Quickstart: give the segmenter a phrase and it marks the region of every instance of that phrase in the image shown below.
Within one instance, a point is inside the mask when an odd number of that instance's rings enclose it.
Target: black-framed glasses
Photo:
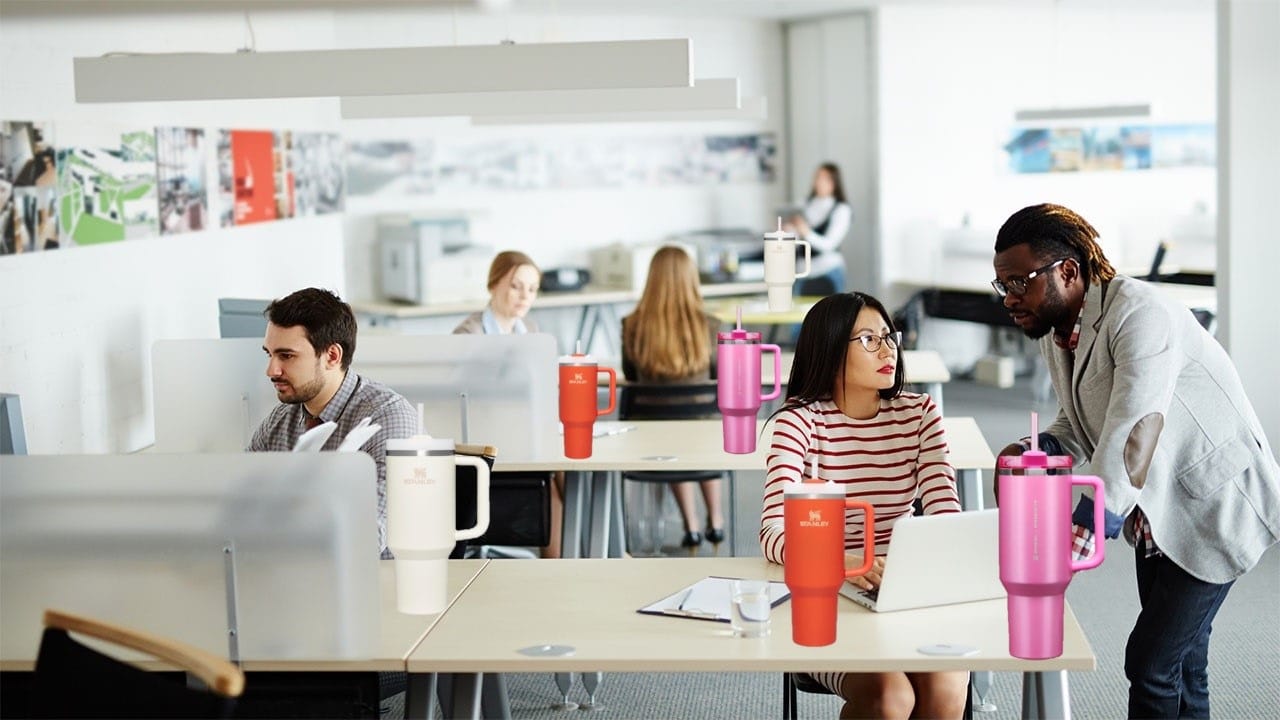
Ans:
[[[850,339],[851,343],[856,341],[860,343],[865,351],[870,352],[878,352],[881,348],[883,344],[887,344],[892,349],[897,349],[900,345],[903,334],[899,331],[895,331],[882,336],[878,335],[862,335],[856,336]]]
[[[1030,281],[1065,262],[1067,258],[1063,258],[1030,272],[1026,277],[1012,277],[1003,282],[997,279],[991,281],[991,285],[997,294],[1002,298],[1011,293],[1022,297],[1027,292]]]

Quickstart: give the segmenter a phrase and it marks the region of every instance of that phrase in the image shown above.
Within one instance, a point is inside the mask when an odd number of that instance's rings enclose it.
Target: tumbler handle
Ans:
[[[1078,562],[1072,559],[1070,563],[1070,570],[1074,572],[1094,568],[1100,565],[1104,559],[1105,535],[1105,518],[1104,489],[1102,480],[1096,476],[1072,476],[1072,485],[1091,485],[1094,489],[1093,515],[1094,551],[1088,558]]]
[[[604,410],[597,409],[597,416],[605,415],[614,411],[616,403],[616,371],[611,367],[598,367],[597,372],[606,372],[609,377],[609,396],[608,405]]]
[[[762,344],[760,347],[762,352],[769,352],[773,354],[774,368],[774,388],[771,393],[761,396],[761,401],[766,401],[775,399],[780,396],[781,390],[781,349],[778,345],[772,344]]]
[[[797,245],[802,245],[804,248],[804,252],[805,268],[803,272],[798,272],[795,274],[795,278],[809,277],[812,269],[811,256],[811,246],[807,241],[801,240],[797,240]]]
[[[845,500],[845,508],[860,509],[864,512],[865,523],[864,528],[864,553],[863,564],[857,568],[846,570],[844,574],[846,579],[863,575],[871,569],[875,559],[875,540],[874,511],[872,505],[866,502],[853,500]]]
[[[459,541],[477,538],[486,532],[490,523],[490,470],[488,464],[482,457],[464,455],[454,457],[455,465],[470,465],[476,467],[476,524],[470,528],[456,530],[455,539]]]

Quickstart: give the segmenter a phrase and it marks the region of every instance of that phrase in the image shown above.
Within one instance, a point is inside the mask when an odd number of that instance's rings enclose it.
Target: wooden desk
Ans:
[[[892,613],[875,614],[848,600],[839,601],[837,643],[823,648],[801,647],[791,641],[790,602],[785,602],[772,612],[772,634],[764,639],[735,639],[726,623],[639,614],[635,610],[707,575],[782,579],[783,569],[760,558],[684,558],[676,559],[592,560],[491,563],[414,651],[407,662],[411,698],[425,692],[432,672],[664,672],[927,671],[972,670],[1017,671],[1037,680],[1040,691],[1069,711],[1064,670],[1094,670],[1096,657],[1069,607],[1065,615],[1064,654],[1051,660],[1029,661],[1009,656],[1006,605],[1004,599]],[[455,680],[454,715],[476,717],[478,683],[474,677]],[[979,654],[967,657],[925,656],[916,648],[937,642],[978,646]],[[570,657],[527,657],[516,650],[546,644],[573,646]],[[512,588],[519,588],[518,609],[513,605]],[[1038,717],[1034,705],[1026,715]]]
[[[380,619],[378,650],[375,656],[366,658],[325,658],[278,660],[267,658],[249,658],[241,666],[247,672],[403,672],[408,656],[443,615],[408,615],[400,613],[396,607],[394,561],[382,560],[379,567]],[[0,610],[0,671],[29,671],[33,669],[43,628],[41,616]],[[487,566],[489,560],[450,560],[449,564],[448,587],[450,602],[454,602]],[[203,627],[191,622],[189,636],[174,638],[225,657],[227,653],[226,627]],[[192,608],[172,604],[167,597],[141,595],[129,599],[130,604],[143,603],[153,608],[153,613],[191,618]],[[110,654],[150,670],[175,670],[173,666],[140,653],[112,648]],[[210,592],[210,605],[221,605],[226,599],[222,587]],[[24,592],[22,587],[6,587],[3,594]],[[0,603],[0,608],[18,604]]]
[[[731,454],[724,451],[721,420],[691,421],[626,421],[635,430],[594,439],[592,457],[580,460],[563,457],[561,445],[554,449],[556,454],[530,460],[504,461],[500,452],[493,469],[497,471],[569,471],[566,477],[562,551],[565,557],[581,557],[580,542],[585,522],[591,527],[587,553],[591,557],[621,556],[625,548],[621,507],[621,483],[616,474],[626,471],[765,471],[770,432],[759,433],[755,454]],[[995,466],[995,458],[975,420],[966,417],[943,417],[950,452],[949,460],[956,470],[962,508],[982,509],[982,472]],[[590,506],[586,507],[587,482],[583,475],[598,472]],[[736,536],[736,522],[730,522],[730,546]],[[730,482],[729,508],[734,508],[734,487]]]
[[[580,307],[582,311],[575,336],[587,342],[599,328],[615,350],[621,334],[620,321],[613,305],[639,301],[643,288],[630,289],[588,285],[578,291],[541,293],[535,301],[533,309],[546,309]],[[461,302],[420,305],[379,301],[351,302],[352,310],[359,316],[366,318],[371,326],[395,329],[402,321],[414,319],[465,315],[482,310],[486,307],[488,300],[473,300]],[[713,298],[758,295],[767,291],[764,282],[706,284],[700,288],[703,297]]]

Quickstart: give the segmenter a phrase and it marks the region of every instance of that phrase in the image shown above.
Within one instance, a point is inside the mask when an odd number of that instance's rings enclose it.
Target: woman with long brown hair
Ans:
[[[672,383],[703,382],[715,378],[715,349],[718,320],[704,312],[696,263],[686,250],[677,246],[664,246],[653,256],[643,293],[634,311],[622,320],[622,365],[626,380],[648,383]],[[701,520],[695,509],[692,482],[676,482],[671,486],[683,519],[685,533],[681,545],[688,548],[698,547],[703,539]],[[719,479],[701,481],[701,489],[708,515],[705,538],[717,546],[725,538]]]

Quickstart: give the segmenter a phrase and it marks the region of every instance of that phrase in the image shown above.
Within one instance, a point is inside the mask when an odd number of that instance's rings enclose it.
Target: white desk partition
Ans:
[[[518,335],[462,335],[418,336],[376,335],[358,339],[353,365],[354,371],[390,386],[414,404],[424,404],[426,431],[433,436],[496,446],[500,457],[518,459],[536,457],[559,445],[557,352],[555,338],[548,334]]]
[[[160,452],[201,452],[240,451],[245,449],[258,425],[278,403],[274,389],[266,376],[268,358],[262,349],[263,339],[249,338],[161,340],[153,344],[152,357],[155,434],[155,451]]]
[[[372,335],[357,338],[352,370],[390,386],[413,403],[424,403],[426,431],[433,436],[496,446],[502,458],[528,459],[558,447],[557,360],[555,337],[545,334],[495,336],[477,335]],[[265,374],[267,361],[258,338],[160,340],[153,346],[156,452],[208,452],[244,450],[259,424],[279,402]],[[466,397],[466,432],[463,427],[463,393]]]
[[[221,656],[269,660],[372,657],[378,649],[380,617],[374,462],[362,453],[153,454],[121,455],[3,456],[0,466],[0,659],[34,657],[42,628],[42,611],[51,607],[135,627],[190,643]]]

